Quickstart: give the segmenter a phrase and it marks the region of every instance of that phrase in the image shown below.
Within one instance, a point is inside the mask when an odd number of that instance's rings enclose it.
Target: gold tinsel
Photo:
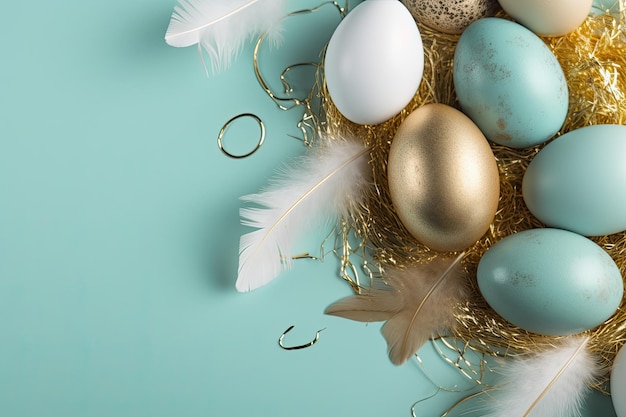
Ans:
[[[421,262],[426,262],[438,255],[415,240],[402,225],[391,205],[387,183],[386,166],[389,146],[398,127],[410,112],[421,105],[434,102],[444,103],[458,108],[452,80],[453,55],[458,36],[440,33],[420,25],[425,54],[424,76],[418,92],[402,112],[390,121],[374,126],[357,125],[344,118],[333,105],[326,90],[322,86],[322,110],[326,119],[326,128],[330,134],[362,137],[371,148],[371,161],[376,187],[366,204],[353,210],[354,214],[349,225],[366,244],[383,267],[404,267]],[[566,36],[543,39],[561,64],[567,80],[570,94],[568,117],[558,135],[587,125],[604,124],[626,124],[626,29],[610,14],[588,18],[578,30]],[[553,345],[557,338],[532,334],[510,324],[497,315],[486,303],[480,294],[476,282],[476,267],[483,253],[494,243],[508,235],[531,228],[544,226],[530,214],[524,203],[521,192],[521,183],[526,167],[542,146],[520,150],[492,144],[492,149],[499,165],[501,193],[499,207],[494,220],[485,236],[467,251],[466,266],[472,278],[472,299],[457,316],[459,324],[454,336],[487,348],[491,346],[519,353],[535,351]],[[604,379],[597,384],[600,390],[608,378],[608,372],[618,350],[626,341],[626,303],[623,299],[619,310],[611,319],[589,332],[591,349],[600,356],[607,371]],[[622,276],[626,276],[626,232],[592,239],[610,254],[622,272]]]

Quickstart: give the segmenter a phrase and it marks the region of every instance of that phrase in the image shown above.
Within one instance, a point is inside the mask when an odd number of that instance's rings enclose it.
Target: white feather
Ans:
[[[293,241],[315,225],[320,226],[329,221],[335,221],[348,214],[348,206],[363,200],[365,189],[371,182],[371,171],[368,167],[369,151],[364,145],[355,141],[329,140],[311,153],[299,158],[282,172],[263,192],[242,197],[242,201],[260,206],[240,209],[241,224],[258,229],[242,236],[240,242],[239,274],[236,284],[237,290],[243,292],[253,290],[270,282],[283,270],[291,267],[291,252]]]
[[[590,384],[597,378],[600,372],[598,362],[586,348],[589,338],[581,336],[573,336],[565,339],[560,346],[525,357],[516,359],[506,366],[502,380],[496,387],[488,407],[490,411],[484,417],[570,417],[579,416],[581,407]]]
[[[239,53],[247,40],[262,33],[267,33],[275,44],[280,38],[281,29],[279,23],[285,14],[286,0],[179,0],[179,4],[175,7],[164,39],[169,45],[177,47],[185,47],[197,44],[207,52],[211,59],[213,71],[217,72],[228,67]]]

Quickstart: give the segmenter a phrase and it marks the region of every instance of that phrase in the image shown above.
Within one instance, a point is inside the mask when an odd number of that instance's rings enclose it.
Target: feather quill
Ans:
[[[281,27],[280,23],[285,14],[287,0],[180,0],[175,8],[165,35],[166,44],[177,47],[185,47],[197,44],[200,52],[203,48],[211,59],[213,73],[229,67],[240,52],[247,40],[262,33],[266,33],[270,41],[275,44],[281,42]]]
[[[396,365],[400,365],[412,357],[426,341],[436,333],[454,328],[456,324],[456,306],[468,298],[467,277],[461,262],[463,253],[455,259],[436,258],[429,263],[402,270],[389,270],[386,279],[387,288],[373,288],[362,294],[347,297],[334,303],[326,309],[324,313],[364,322],[387,321],[380,329],[387,343],[390,360]]]
[[[601,370],[595,357],[586,349],[589,336],[573,336],[565,339],[560,346],[522,358],[515,359],[503,369],[501,380],[496,386],[487,406],[489,410],[485,417],[566,417],[579,416],[581,407],[590,384],[599,376]]]
[[[348,215],[349,206],[363,201],[367,188],[371,183],[371,169],[369,169],[369,149],[361,142],[325,139],[308,154],[296,159],[293,164],[289,165],[270,183],[269,187],[260,193],[240,197],[244,202],[258,207],[245,207],[240,210],[241,224],[258,229],[241,236],[238,278],[236,282],[236,289],[241,292],[250,291],[268,283],[292,264],[291,253],[293,241],[314,226],[337,220]]]

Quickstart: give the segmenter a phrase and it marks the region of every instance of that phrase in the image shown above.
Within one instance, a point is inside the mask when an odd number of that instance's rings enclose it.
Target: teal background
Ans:
[[[338,261],[330,255],[324,262],[305,260],[267,286],[246,295],[235,292],[239,236],[244,232],[238,220],[239,196],[257,191],[278,166],[304,151],[302,143],[288,135],[298,135],[299,110],[280,112],[259,86],[252,71],[251,44],[229,71],[206,77],[195,49],[167,47],[163,39],[174,4],[174,0],[44,1],[4,3],[0,39],[0,370],[0,417],[172,416],[407,416],[417,400],[417,416],[436,416],[469,392],[449,393],[439,389],[425,376],[424,368],[438,384],[460,391],[473,385],[443,361],[429,344],[422,350],[423,368],[415,361],[396,368],[387,359],[379,324],[366,325],[323,315],[324,307],[351,291],[337,276]],[[264,52],[263,70],[273,75],[273,86],[279,86],[276,75],[285,65],[315,59],[339,20],[333,9],[289,20],[284,48]],[[225,121],[245,111],[261,116],[267,128],[266,142],[254,156],[240,161],[227,158],[217,148],[216,137]],[[246,137],[256,137],[257,126],[242,121],[224,138],[234,151],[247,148]],[[296,344],[310,340],[318,329],[325,328],[316,346],[300,351],[281,351],[277,338],[291,324],[296,326],[284,340]],[[319,231],[300,242],[301,249],[315,252],[327,231]],[[291,1],[290,10],[317,5],[318,1]],[[294,74],[297,83],[311,82],[311,73]]]

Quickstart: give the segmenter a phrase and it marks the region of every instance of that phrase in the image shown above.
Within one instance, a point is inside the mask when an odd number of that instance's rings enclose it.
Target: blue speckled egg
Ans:
[[[453,77],[455,89],[462,109],[491,141],[514,148],[523,148],[542,143],[554,136],[565,122],[569,104],[567,83],[562,69],[556,57],[539,37],[521,25],[501,18],[483,18],[469,25],[460,37],[455,51]]]
[[[623,284],[621,274],[613,259],[596,243],[578,234],[560,229],[544,228],[524,231],[509,236],[496,243],[485,252],[478,265],[477,277],[480,290],[487,303],[500,315],[509,322],[531,332],[552,336],[574,334],[596,327],[612,316],[620,304],[623,293]]]
[[[524,200],[533,215],[549,226],[566,229],[587,236],[596,236],[612,234],[626,230],[626,126],[618,125],[594,125],[568,132],[551,142],[536,155],[529,165],[524,175],[522,188]]]

